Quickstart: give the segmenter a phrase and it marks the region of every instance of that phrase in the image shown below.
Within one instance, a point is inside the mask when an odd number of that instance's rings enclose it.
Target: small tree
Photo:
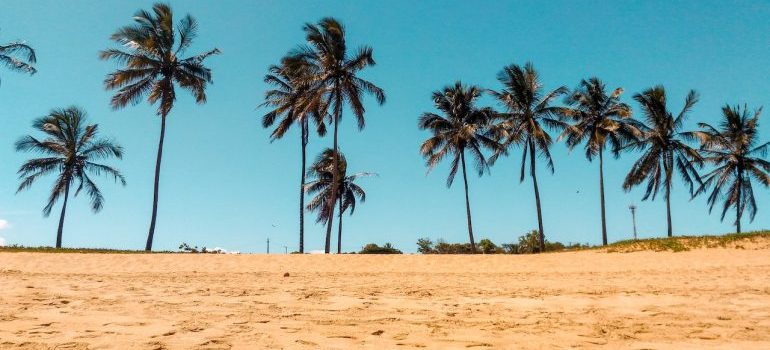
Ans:
[[[377,244],[372,243],[365,245],[359,253],[360,254],[403,254],[402,252],[391,245],[391,243],[386,243],[382,246],[378,246]]]
[[[418,252],[422,254],[434,254],[435,252],[433,245],[434,243],[428,238],[420,238],[417,242],[418,248]]]
[[[478,245],[480,249],[483,254],[493,254],[498,253],[499,249],[497,245],[493,243],[490,239],[482,239],[479,243]]]

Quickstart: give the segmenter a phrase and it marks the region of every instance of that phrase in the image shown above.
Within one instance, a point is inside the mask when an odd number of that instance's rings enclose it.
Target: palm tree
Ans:
[[[567,125],[558,119],[564,112],[564,108],[550,105],[554,99],[567,92],[567,88],[563,86],[544,94],[542,83],[532,64],[528,62],[523,67],[515,64],[503,68],[497,77],[504,87],[500,92],[489,91],[505,108],[506,112],[499,115],[503,120],[493,127],[493,132],[501,141],[505,150],[496,154],[490,159],[490,163],[494,163],[501,154],[507,154],[507,150],[513,145],[521,145],[523,151],[520,175],[520,182],[524,182],[527,156],[530,162],[530,173],[533,183],[538,221],[541,252],[545,250],[545,240],[539,191],[536,172],[536,157],[542,157],[546,162],[547,167],[553,174],[554,170],[553,161],[549,149],[553,141],[545,128],[561,130]]]
[[[770,162],[759,157],[765,157],[770,142],[757,146],[759,119],[761,108],[750,114],[746,106],[742,109],[738,106],[732,107],[725,105],[722,109],[724,119],[721,122],[718,129],[706,123],[698,123],[703,130],[691,133],[701,141],[701,152],[704,162],[712,164],[717,168],[703,176],[702,184],[694,194],[697,195],[704,192],[713,185],[713,189],[708,197],[709,213],[720,198],[724,201],[721,217],[722,221],[730,207],[735,207],[736,211],[735,225],[737,233],[741,233],[741,219],[745,210],[749,210],[750,220],[754,220],[757,210],[752,184],[752,178],[766,187],[770,186]]]
[[[316,67],[317,74],[311,77],[312,89],[313,93],[309,94],[307,98],[323,101],[322,104],[331,108],[332,122],[334,126],[333,137],[333,150],[337,155],[338,147],[338,131],[344,105],[347,103],[357,120],[359,130],[363,129],[365,122],[364,116],[365,112],[362,100],[364,94],[370,94],[374,96],[378,104],[382,105],[385,101],[385,95],[383,90],[372,83],[357,76],[360,71],[375,64],[372,54],[373,50],[368,46],[360,47],[353,55],[349,54],[346,45],[346,34],[343,25],[334,18],[324,18],[316,24],[305,24],[304,29],[309,46],[300,46],[293,55],[305,59]],[[330,253],[332,221],[328,219],[325,243],[325,252]],[[327,203],[331,217],[334,213],[335,197],[330,195]],[[332,181],[332,193],[337,193],[336,187],[340,181]],[[335,158],[334,168],[339,168],[339,160]],[[335,171],[331,174],[338,177],[339,171]]]
[[[57,177],[47,203],[42,212],[47,217],[59,198],[63,196],[63,202],[57,231],[56,248],[61,248],[64,219],[71,185],[77,183],[76,196],[83,190],[90,197],[92,211],[97,212],[102,209],[104,199],[99,189],[89,176],[106,175],[125,186],[125,180],[119,171],[109,166],[95,162],[112,157],[122,158],[123,148],[110,140],[97,138],[98,124],[86,125],[86,112],[76,107],[69,107],[65,109],[54,109],[46,116],[33,121],[34,128],[48,136],[41,140],[32,136],[26,136],[17,141],[16,150],[22,152],[37,152],[45,157],[30,159],[20,167],[18,174],[21,181],[17,193],[29,188],[38,178],[50,174],[56,173]]]
[[[693,194],[695,183],[701,184],[701,180],[694,166],[703,164],[701,158],[696,150],[687,145],[686,141],[691,138],[690,134],[681,131],[683,124],[687,117],[689,112],[698,100],[698,96],[694,89],[690,91],[685,99],[684,106],[675,118],[666,105],[666,93],[663,86],[655,86],[635,95],[634,99],[641,105],[645,120],[638,125],[642,133],[640,139],[625,145],[622,149],[632,149],[644,151],[641,157],[634,163],[623,184],[623,188],[627,191],[647,180],[647,186],[642,200],[650,199],[654,200],[662,185],[666,201],[668,237],[673,237],[670,201],[670,196],[674,171],[678,171],[684,182],[689,185],[691,194]]]
[[[334,166],[335,155],[333,149],[326,149],[319,155],[314,163],[310,168],[309,175],[316,179],[306,184],[305,191],[309,194],[315,194],[314,198],[307,204],[307,209],[311,211],[318,211],[318,216],[316,222],[332,221],[329,209],[326,205],[334,187],[332,184],[335,178],[332,173]],[[346,175],[347,163],[344,154],[340,153],[338,157],[339,158],[338,169],[340,172],[336,178],[341,182],[337,185],[338,194],[336,196],[339,207],[338,220],[338,230],[337,253],[341,254],[342,218],[344,213],[350,208],[350,215],[353,215],[357,201],[364,202],[366,197],[365,191],[358,185],[355,182],[358,178],[372,176],[377,174],[363,172],[350,175]]]
[[[299,209],[300,217],[299,242],[299,252],[304,254],[304,188],[306,177],[306,149],[309,139],[309,126],[308,119],[313,119],[317,126],[317,131],[320,136],[325,135],[324,112],[325,108],[320,105],[309,106],[305,104],[323,102],[319,100],[306,99],[310,87],[307,83],[310,79],[314,66],[310,65],[304,60],[291,57],[284,57],[280,66],[274,65],[269,68],[269,72],[263,81],[275,87],[265,93],[265,100],[260,106],[268,106],[272,108],[263,118],[263,127],[267,128],[273,125],[280,116],[281,120],[271,134],[271,142],[284,136],[290,127],[295,123],[299,125],[301,133],[300,139],[301,143],[301,176]]]
[[[37,70],[33,67],[36,62],[36,57],[34,49],[25,43],[20,41],[16,41],[5,44],[0,44],[0,64],[4,65],[11,70],[31,74],[35,74]]]
[[[573,108],[565,110],[564,116],[575,123],[566,128],[559,138],[564,138],[568,147],[573,149],[585,141],[585,156],[591,162],[597,155],[599,160],[599,177],[602,237],[603,246],[608,244],[606,224],[603,166],[603,154],[608,141],[613,150],[617,151],[624,145],[636,139],[640,134],[635,122],[631,117],[632,112],[630,107],[619,99],[624,89],[618,87],[609,96],[606,92],[604,83],[596,77],[586,80],[582,80],[579,87],[570,93],[565,100],[566,104]]]
[[[186,58],[178,58],[190,45],[196,36],[198,27],[197,21],[187,14],[174,29],[172,9],[166,4],[154,4],[152,13],[144,10],[139,11],[134,15],[135,24],[120,28],[110,37],[128,50],[108,49],[100,52],[100,59],[105,60],[114,60],[125,67],[107,75],[104,84],[107,90],[118,89],[111,101],[112,109],[120,109],[129,104],[138,104],[146,94],[149,104],[159,103],[157,113],[161,118],[161,126],[155,170],[152,216],[146,246],[147,252],[152,249],[157,213],[160,170],[167,117],[173,106],[175,99],[175,84],[191,92],[199,105],[206,102],[205,88],[212,82],[211,70],[202,64],[207,57],[220,53],[217,48],[204,53]]]
[[[482,152],[482,147],[497,151],[501,148],[497,143],[486,135],[495,115],[494,111],[490,108],[479,108],[475,105],[484,90],[476,86],[464,86],[458,81],[452,86],[447,86],[443,90],[434,92],[432,96],[436,107],[444,116],[429,112],[423,113],[419,119],[418,125],[421,130],[430,130],[433,135],[421,144],[420,151],[425,158],[429,172],[449,153],[453,157],[447,181],[447,187],[451,187],[459,166],[461,167],[464,182],[467,223],[470,242],[472,253],[476,252],[469,201],[465,154],[467,150],[475,161],[476,169],[480,177],[489,167],[485,156]]]

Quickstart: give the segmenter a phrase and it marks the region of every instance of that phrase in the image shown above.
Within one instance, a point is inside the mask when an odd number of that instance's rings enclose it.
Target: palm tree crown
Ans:
[[[205,89],[212,81],[211,70],[202,64],[207,57],[221,53],[216,48],[201,54],[185,58],[177,57],[188,49],[197,35],[198,22],[190,15],[186,15],[175,29],[171,7],[164,4],[154,4],[152,13],[144,10],[139,11],[134,15],[135,24],[120,28],[110,38],[129,50],[110,49],[100,52],[100,58],[104,60],[112,59],[121,64],[126,64],[124,68],[108,74],[104,82],[105,88],[109,90],[118,89],[111,102],[114,109],[121,108],[130,103],[137,105],[146,94],[149,103],[153,104],[159,101],[158,115],[167,116],[175,99],[175,83],[192,93],[198,103],[205,103],[206,99]]]
[[[43,212],[47,217],[60,197],[64,196],[64,202],[57,241],[57,247],[61,247],[61,230],[69,191],[72,184],[77,184],[75,197],[83,190],[90,198],[92,211],[97,212],[103,208],[103,195],[90,176],[108,175],[125,186],[125,179],[119,171],[109,166],[96,162],[113,156],[120,159],[123,153],[122,148],[111,140],[97,138],[98,124],[86,125],[86,112],[76,107],[52,110],[49,115],[33,121],[33,127],[48,136],[42,140],[30,135],[22,138],[16,143],[16,150],[22,152],[37,152],[45,157],[30,159],[20,167],[18,174],[21,181],[17,193],[29,188],[36,180],[45,175],[56,173],[57,177]]]
[[[736,218],[735,223],[738,233],[742,232],[740,222],[745,210],[749,212],[750,220],[753,220],[757,212],[757,207],[752,184],[752,179],[767,187],[770,186],[770,163],[762,158],[766,156],[769,142],[757,146],[759,119],[761,108],[751,113],[745,108],[727,106],[722,107],[723,119],[717,128],[705,123],[698,123],[703,130],[691,133],[701,141],[701,152],[704,162],[712,164],[717,168],[703,176],[703,182],[696,192],[696,195],[705,192],[708,188],[714,186],[708,198],[710,212],[718,200],[723,200],[724,204],[722,210],[721,217],[723,221],[728,210],[733,206],[736,210]]]
[[[526,63],[523,67],[515,64],[505,67],[498,75],[498,79],[503,85],[502,91],[489,91],[505,108],[506,112],[500,114],[502,121],[493,127],[493,132],[501,141],[504,147],[503,151],[494,154],[490,160],[493,164],[501,154],[507,154],[507,150],[513,145],[521,145],[523,153],[521,164],[520,182],[524,182],[527,157],[530,161],[530,176],[532,177],[537,209],[541,251],[545,251],[545,236],[543,227],[540,200],[536,174],[536,157],[545,159],[547,168],[553,173],[554,169],[553,160],[549,150],[553,141],[546,129],[562,130],[567,125],[559,119],[565,110],[561,107],[551,106],[554,100],[568,91],[566,87],[562,86],[544,94],[543,86],[538,74],[531,63]]]
[[[475,161],[476,169],[480,177],[489,167],[482,149],[486,148],[497,152],[501,146],[487,135],[495,113],[491,108],[478,108],[476,104],[483,90],[476,86],[464,86],[458,81],[452,86],[448,86],[441,90],[433,93],[433,100],[436,108],[442,112],[443,116],[429,112],[423,113],[419,120],[418,125],[420,129],[430,131],[433,135],[421,144],[420,152],[425,158],[429,171],[448,155],[452,157],[450,169],[446,184],[450,187],[459,168],[462,168],[466,198],[466,210],[471,248],[475,253],[475,246],[468,194],[465,154],[467,150]]]
[[[0,64],[4,65],[11,70],[31,74],[35,74],[37,70],[33,67],[36,62],[36,55],[34,49],[26,43],[20,41],[17,41],[5,44],[0,44]]]
[[[635,100],[639,103],[643,111],[644,121],[638,125],[642,133],[640,139],[623,146],[623,149],[634,149],[643,151],[642,156],[634,163],[623,184],[623,188],[627,191],[647,180],[647,186],[642,200],[650,198],[654,200],[662,185],[667,205],[668,237],[673,235],[670,210],[670,196],[674,171],[677,171],[693,193],[695,184],[700,184],[701,181],[695,166],[702,163],[701,158],[696,150],[687,145],[686,141],[692,139],[691,134],[681,130],[690,110],[698,100],[698,94],[693,90],[688,93],[682,110],[675,116],[668,110],[665,89],[661,86],[656,86],[634,96]]]
[[[262,123],[265,128],[272,126],[278,121],[277,125],[271,134],[271,140],[282,138],[292,125],[297,124],[304,128],[309,120],[316,122],[318,135],[322,136],[326,134],[325,115],[326,107],[321,100],[307,98],[312,92],[309,82],[317,72],[312,71],[315,67],[302,58],[294,56],[288,56],[283,58],[280,65],[273,65],[268,68],[269,73],[265,76],[264,81],[275,88],[265,91],[265,101],[259,106],[272,108],[263,116]],[[303,133],[304,139],[308,136]]]
[[[567,146],[572,149],[585,142],[585,156],[590,162],[594,157],[599,156],[600,178],[600,191],[602,238],[604,246],[608,243],[606,224],[604,190],[603,161],[603,152],[608,142],[617,156],[619,148],[641,136],[635,121],[631,117],[631,108],[627,104],[620,102],[620,96],[623,92],[623,88],[618,88],[608,95],[605,90],[605,84],[596,77],[586,80],[582,80],[579,87],[566,96],[565,103],[571,107],[564,109],[564,117],[574,123],[566,127],[558,139],[566,139]]]
[[[303,103],[308,106],[316,106],[321,105],[331,108],[332,123],[334,124],[333,141],[333,151],[338,155],[338,131],[344,105],[347,103],[356,118],[359,130],[365,126],[365,110],[362,100],[364,94],[372,94],[380,105],[385,102],[385,95],[383,90],[372,83],[359,77],[358,73],[365,68],[375,65],[371,48],[366,46],[359,48],[353,56],[349,54],[346,43],[346,32],[342,24],[334,18],[324,18],[317,24],[305,24],[304,29],[308,45],[299,47],[292,55],[312,64],[316,73],[310,76],[311,93],[307,94],[307,99],[321,101]],[[331,229],[331,219],[327,225],[325,252],[329,253],[330,249]],[[329,197],[328,205],[331,217],[333,216],[335,201],[335,197]],[[332,181],[332,187],[336,187],[339,181]],[[335,160],[335,169],[339,166],[339,161]],[[337,176],[340,171],[335,171],[332,175]],[[336,189],[332,189],[332,193],[337,193]]]

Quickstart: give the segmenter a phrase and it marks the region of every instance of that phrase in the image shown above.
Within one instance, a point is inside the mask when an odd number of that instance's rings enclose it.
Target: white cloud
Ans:
[[[9,227],[9,225],[8,221],[4,219],[0,219],[0,231]],[[0,237],[0,247],[6,246],[7,242],[4,237]]]

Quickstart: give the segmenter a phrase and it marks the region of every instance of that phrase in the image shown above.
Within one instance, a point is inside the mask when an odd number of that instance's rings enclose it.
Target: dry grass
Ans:
[[[677,252],[688,251],[692,249],[717,248],[756,249],[763,249],[770,248],[770,231],[757,231],[738,234],[729,234],[717,236],[712,235],[696,236],[680,236],[669,238],[656,238],[636,240],[626,240],[613,243],[604,249],[608,252],[662,251],[668,251]]]

